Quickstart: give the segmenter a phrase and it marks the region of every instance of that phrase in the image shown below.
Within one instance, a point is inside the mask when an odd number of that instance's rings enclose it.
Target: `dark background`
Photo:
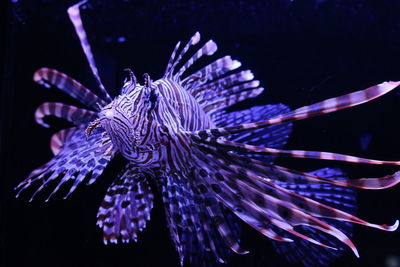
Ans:
[[[104,83],[114,95],[122,85],[124,67],[131,67],[139,78],[146,71],[155,79],[162,75],[173,48],[178,40],[187,41],[195,31],[200,31],[203,42],[211,38],[219,45],[218,56],[229,55],[241,61],[244,68],[250,68],[267,89],[261,96],[241,106],[282,102],[294,108],[364,88],[388,80],[400,80],[400,1],[319,0],[299,1],[278,0],[260,1],[111,1],[91,1],[81,13]],[[160,202],[156,201],[151,220],[136,244],[103,246],[101,230],[95,225],[97,209],[116,172],[118,161],[109,167],[96,184],[89,187],[83,185],[67,200],[61,200],[62,192],[49,203],[44,203],[45,196],[41,195],[32,203],[28,203],[28,194],[15,200],[13,188],[34,169],[50,159],[49,138],[53,132],[69,125],[58,120],[49,120],[53,128],[46,129],[34,123],[33,115],[36,107],[45,101],[57,101],[80,105],[62,92],[45,88],[33,83],[32,76],[35,70],[41,67],[50,67],[65,72],[89,87],[95,88],[95,83],[65,9],[77,1],[31,0],[3,2],[1,18],[5,40],[2,44],[1,139],[1,233],[1,266],[178,266],[178,259],[169,236]],[[373,102],[351,109],[296,123],[286,148],[330,151],[382,159],[400,159],[399,118],[400,88]],[[400,266],[400,232],[389,233],[356,225],[353,239],[362,257],[358,260],[349,250],[332,266]],[[358,191],[359,216],[373,222],[391,224],[400,217],[400,187],[381,191]],[[252,251],[248,256],[232,256],[228,266],[287,266],[286,261],[274,252],[268,239],[244,226],[243,247]],[[397,171],[394,167],[360,165],[297,159],[277,159],[279,165],[306,171],[328,166],[340,167],[352,177],[379,177]]]

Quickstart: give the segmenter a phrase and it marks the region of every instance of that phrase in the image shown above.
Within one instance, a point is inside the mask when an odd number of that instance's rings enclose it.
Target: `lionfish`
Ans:
[[[275,165],[273,161],[276,156],[330,160],[358,163],[400,165],[398,161],[375,160],[327,152],[292,150],[282,150],[291,130],[292,122],[358,105],[372,100],[396,88],[400,82],[385,82],[360,91],[329,99],[293,110],[282,104],[261,105],[240,111],[229,112],[227,108],[244,100],[258,96],[263,89],[250,70],[237,70],[242,64],[228,56],[220,58],[191,74],[185,73],[200,57],[213,55],[218,48],[213,40],[208,41],[185,62],[180,62],[191,47],[200,42],[200,35],[197,31],[181,50],[180,41],[174,48],[163,77],[154,81],[145,73],[143,85],[138,83],[131,69],[118,96],[111,98],[101,81],[82,22],[79,9],[85,0],[69,8],[68,12],[90,67],[99,87],[100,97],[72,78],[54,69],[42,68],[35,72],[34,81],[49,87],[56,86],[91,109],[85,109],[60,103],[44,103],[37,108],[34,119],[40,124],[49,127],[42,119],[50,115],[64,119],[76,125],[53,134],[50,144],[54,157],[47,163],[35,170],[17,186],[18,195],[30,186],[38,186],[31,199],[58,178],[59,182],[48,198],[46,202],[66,183],[71,184],[65,199],[87,178],[89,185],[94,183],[117,153],[128,161],[108,189],[97,215],[97,224],[102,228],[104,244],[134,241],[149,221],[154,198],[152,191],[158,190],[161,196],[171,237],[179,256],[181,266],[185,262],[202,265],[225,261],[232,251],[238,254],[249,253],[240,247],[240,219],[273,241],[276,250],[291,262],[299,262],[305,265],[326,264],[348,246],[358,258],[357,249],[349,238],[353,223],[388,231],[397,230],[398,220],[393,226],[373,224],[354,216],[356,209],[354,188],[369,189],[382,189],[394,186],[400,181],[400,172],[379,178],[348,179],[340,170],[327,168],[306,173]]]

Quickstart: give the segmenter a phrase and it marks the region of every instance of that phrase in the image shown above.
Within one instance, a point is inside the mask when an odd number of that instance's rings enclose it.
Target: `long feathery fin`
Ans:
[[[191,38],[182,50],[178,56],[174,61],[168,72],[167,77],[172,77],[174,70],[177,64],[179,64],[180,61],[185,54],[186,54],[190,47],[196,45],[200,40],[200,33],[198,32],[196,32]],[[174,56],[175,48],[176,50],[178,46],[175,47],[173,54]],[[172,59],[172,56],[171,57]]]
[[[110,101],[112,100],[110,96],[101,81],[91,48],[85,31],[82,22],[80,14],[80,6],[84,5],[88,0],[84,0],[68,8],[68,14],[71,21],[79,38],[81,45],[89,64],[93,74],[98,84],[99,88],[101,92],[104,96],[106,101]]]
[[[252,222],[246,218],[256,216],[251,214],[255,212],[260,216],[265,216],[264,221],[268,221],[276,226],[317,245],[334,249],[336,249],[320,242],[302,234],[294,230],[294,226],[299,225],[305,225],[319,228],[326,233],[330,234],[345,243],[357,254],[355,247],[345,235],[337,229],[288,204],[288,203],[268,194],[264,194],[256,188],[249,185],[241,180],[235,180],[236,175],[230,170],[223,171],[220,167],[224,166],[220,164],[208,154],[209,158],[208,160],[201,155],[201,153],[196,153],[197,159],[202,162],[203,166],[213,166],[214,170],[221,170],[218,172],[226,178],[219,182],[220,190],[215,190],[217,198],[230,208],[237,215],[244,219],[248,224]],[[230,199],[230,194],[239,194],[243,196],[238,202]],[[215,184],[210,181],[210,188],[216,188]],[[258,199],[263,198],[262,204],[257,204]],[[243,208],[238,208],[233,205],[236,202],[238,206],[243,205]],[[246,211],[250,212],[245,215]]]
[[[270,178],[265,178],[268,173],[257,173],[257,169],[252,170],[254,166],[247,164],[248,167],[239,167],[245,165],[246,160],[239,161],[238,158],[229,158],[218,152],[213,153],[221,157],[217,157],[209,154],[209,158],[214,158],[215,161],[219,161],[221,165],[222,171],[235,172],[241,176],[237,182],[245,187],[248,186],[247,182],[264,187],[263,184],[269,189],[275,189],[268,194],[282,201],[286,201],[290,206],[294,207],[302,203],[302,209],[315,216],[329,218],[337,220],[347,221],[382,230],[389,231],[393,231],[397,229],[398,225],[398,220],[391,226],[374,224],[365,221],[348,213],[339,210],[302,196],[280,186],[272,182]],[[246,178],[246,182],[241,180]]]
[[[44,85],[46,87],[54,86],[65,92],[85,105],[92,108],[98,110],[98,105],[105,106],[107,103],[92,92],[87,88],[77,81],[65,74],[56,70],[47,68],[41,68],[34,73],[33,80],[37,83]]]
[[[233,60],[229,55],[224,57],[220,58],[209,64],[204,67],[196,72],[190,75],[182,80],[182,86],[191,92],[193,96],[195,96],[194,92],[198,88],[203,86],[208,82],[216,79],[222,76],[228,72],[236,69],[240,67],[241,63],[237,60]]]
[[[296,194],[253,174],[251,170],[246,169],[244,164],[236,164],[230,161],[229,157],[225,157],[215,152],[205,150],[199,151],[195,148],[196,162],[198,166],[208,170],[208,175],[204,175],[206,181],[210,178],[209,184],[220,200],[234,211],[239,216],[251,225],[251,220],[246,219],[249,217],[263,215],[267,217],[263,220],[271,223],[280,228],[306,240],[321,246],[331,248],[331,247],[318,241],[304,235],[295,230],[293,226],[302,225],[312,227],[332,236],[335,237],[351,248],[357,257],[358,253],[354,245],[349,238],[338,229],[316,218],[317,217],[325,217],[332,218],[336,220],[347,220],[353,222],[387,231],[393,231],[397,229],[398,225],[398,221],[392,226],[371,224],[356,217],[313,200]],[[217,172],[222,178],[215,178]],[[236,195],[239,197],[234,197],[230,195]]]
[[[216,43],[212,40],[210,40],[206,43],[184,64],[174,76],[175,79],[179,79],[184,72],[191,66],[192,66],[194,62],[195,62],[204,55],[208,55],[209,56],[213,54],[217,51],[217,47]]]
[[[50,126],[42,120],[46,116],[53,116],[67,120],[75,125],[79,125],[87,123],[93,120],[97,117],[97,113],[89,110],[78,108],[74,106],[56,102],[45,102],[38,107],[35,112],[35,118],[36,122],[44,127],[48,128]]]
[[[377,190],[384,189],[397,185],[400,181],[400,171],[393,174],[377,178],[365,178],[341,180],[334,180],[316,175],[293,170],[280,166],[253,159],[249,157],[245,157],[233,152],[227,152],[230,158],[242,161],[242,163],[263,176],[269,177],[273,180],[286,183],[296,183],[294,184],[303,183],[309,184],[318,183],[328,183],[344,187],[353,187],[363,189]],[[217,148],[201,142],[200,147],[217,151]]]
[[[173,71],[173,69],[171,69],[174,63],[176,54],[178,49],[179,49],[181,42],[179,41],[176,45],[172,53],[168,62],[167,67],[166,69],[163,77],[170,77],[170,76]]]
[[[208,138],[204,140],[194,137],[193,138],[200,142],[202,142],[224,148],[225,149],[235,151],[241,153],[263,155],[270,155],[283,156],[297,158],[319,159],[324,160],[344,161],[345,162],[358,163],[380,165],[400,165],[400,161],[390,161],[370,159],[357,157],[349,155],[335,153],[329,152],[311,151],[295,150],[286,150],[270,148],[263,147],[252,145],[245,144],[222,139],[223,138]]]
[[[264,127],[281,123],[294,121],[312,117],[319,115],[328,113],[355,106],[370,101],[387,93],[399,86],[400,82],[385,82],[365,89],[341,96],[332,98],[307,106],[302,107],[285,114],[263,121],[233,126],[210,129],[204,130],[200,130],[188,133],[201,138],[201,139],[205,139],[209,137],[216,137],[229,135],[246,131],[249,131]]]

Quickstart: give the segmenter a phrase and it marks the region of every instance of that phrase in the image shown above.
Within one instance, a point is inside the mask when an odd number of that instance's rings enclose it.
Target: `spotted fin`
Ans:
[[[194,86],[187,90],[198,100],[206,98],[208,94],[213,94],[224,91],[227,88],[229,88],[241,83],[248,82],[254,79],[253,73],[249,70],[245,70],[225,76],[219,77],[220,70],[216,69],[217,70],[207,69],[208,72],[204,74],[204,82],[201,78],[198,82],[198,86]],[[235,65],[233,60],[230,65],[225,64],[224,69],[227,69],[227,66],[230,66],[229,70],[237,69],[241,64],[239,61]],[[190,78],[195,81],[196,76]],[[189,82],[190,75],[189,77],[185,81]],[[214,78],[216,80],[210,80]]]
[[[97,223],[99,227],[103,229],[103,240],[105,244],[109,243],[117,243],[119,236],[123,243],[131,241],[136,241],[139,233],[146,227],[146,221],[150,219],[150,212],[153,206],[153,201],[154,197],[146,176],[144,173],[128,164],[120,173],[108,189],[105,197],[99,209],[97,216]]]
[[[109,139],[102,136],[102,131],[98,129],[88,138],[85,133],[85,126],[77,127],[73,130],[65,132],[61,141],[63,145],[59,147],[60,151],[47,163],[31,172],[29,176],[16,187],[18,197],[20,193],[30,187],[34,187],[39,186],[33,194],[30,201],[41,191],[57,180],[59,180],[58,184],[46,200],[47,201],[66,183],[72,183],[68,193],[64,198],[68,197],[84,179],[89,179],[88,184],[92,184],[100,175],[113,157],[115,152]]]
[[[306,266],[327,265],[331,263],[344,252],[346,247],[336,239],[330,237],[322,232],[318,231],[306,226],[301,226],[300,232],[320,242],[325,243],[333,247],[337,248],[337,250],[333,250],[321,247],[287,234],[278,229],[274,229],[283,236],[293,239],[294,242],[288,243],[272,241],[277,252],[282,255],[290,262],[294,264],[300,263]],[[326,184],[301,184],[279,183],[279,185],[291,191],[306,197],[313,199],[322,203],[349,213],[354,215],[357,209],[356,198],[356,194],[355,189]],[[309,174],[336,180],[347,180],[344,173],[338,169],[326,168],[311,172]],[[353,225],[349,222],[320,219],[332,225],[348,236],[351,236]]]
[[[227,257],[231,254],[230,250],[242,254],[247,252],[240,248],[237,242],[239,241],[239,233],[238,224],[225,208],[220,206],[217,200],[209,193],[203,191],[204,185],[197,183],[200,174],[194,172],[186,174],[182,173],[177,173],[157,179],[162,192],[163,200],[171,235],[180,256],[181,263],[186,262],[191,264],[191,266],[208,266],[213,262],[226,262]]]
[[[281,242],[293,242],[293,239],[289,238],[274,230],[277,228],[284,233],[293,235],[301,239],[319,246],[335,250],[336,248],[325,242],[316,239],[298,230],[300,226],[306,226],[322,232],[351,249],[356,256],[358,256],[357,249],[347,235],[330,222],[335,221],[346,221],[387,231],[395,231],[398,226],[398,221],[392,226],[375,224],[367,222],[346,212],[284,188],[274,181],[274,177],[263,173],[257,167],[248,163],[257,161],[236,154],[221,150],[215,147],[200,144],[193,147],[196,167],[204,171],[203,180],[213,192],[216,198],[220,201],[245,222],[268,237]]]

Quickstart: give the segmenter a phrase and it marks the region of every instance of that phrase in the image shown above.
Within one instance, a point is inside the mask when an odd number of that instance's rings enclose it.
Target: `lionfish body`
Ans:
[[[308,174],[274,165],[273,160],[275,156],[325,159],[359,163],[400,165],[398,161],[382,161],[326,152],[290,150],[281,150],[291,130],[291,122],[357,105],[369,101],[386,93],[398,86],[400,82],[386,82],[361,91],[330,99],[291,111],[283,104],[259,106],[237,112],[227,112],[226,108],[246,99],[258,96],[264,90],[249,70],[236,71],[242,64],[226,55],[190,75],[185,72],[201,57],[214,54],[217,48],[213,41],[207,42],[185,62],[181,61],[191,47],[199,42],[200,36],[197,32],[179,52],[180,43],[175,47],[163,78],[153,82],[147,74],[141,86],[131,71],[119,95],[112,100],[101,82],[79,14],[80,2],[68,10],[102,95],[98,96],[79,83],[61,72],[45,68],[38,70],[33,77],[36,82],[56,86],[92,109],[79,108],[60,103],[43,103],[35,113],[37,122],[48,127],[42,120],[44,116],[51,115],[63,118],[76,125],[71,128],[62,130],[51,137],[51,148],[55,156],[47,163],[34,171],[18,187],[19,193],[35,183],[40,185],[32,198],[56,179],[60,181],[48,199],[67,183],[72,184],[66,197],[70,195],[84,179],[93,184],[116,154],[121,154],[127,161],[125,168],[121,170],[108,190],[98,213],[98,225],[104,230],[104,243],[135,240],[150,218],[150,212],[153,206],[151,179],[161,193],[170,234],[183,265],[184,259],[197,264],[224,262],[231,251],[241,254],[248,253],[239,246],[240,236],[238,218],[272,240],[277,250],[292,262],[301,262],[306,265],[325,264],[339,255],[336,250],[342,250],[348,245],[358,257],[356,248],[347,236],[351,233],[351,222],[389,231],[397,229],[397,222],[392,226],[372,224],[353,215],[356,209],[354,188],[381,189],[393,186],[400,181],[400,173],[378,178],[347,179],[340,170],[325,168]]]

